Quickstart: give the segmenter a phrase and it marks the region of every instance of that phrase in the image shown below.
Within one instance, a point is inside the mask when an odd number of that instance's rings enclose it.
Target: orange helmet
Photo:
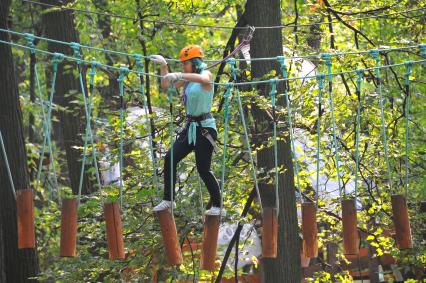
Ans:
[[[194,58],[204,58],[204,54],[200,46],[196,45],[189,45],[181,49],[179,56],[179,58],[181,61],[181,62]]]

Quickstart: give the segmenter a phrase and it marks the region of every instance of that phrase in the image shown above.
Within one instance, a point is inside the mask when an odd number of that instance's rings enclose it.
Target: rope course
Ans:
[[[262,79],[244,82],[239,81],[237,62],[245,59],[227,58],[239,51],[234,51],[228,57],[218,60],[205,60],[209,62],[220,63],[227,61],[231,76],[230,82],[211,83],[212,85],[224,87],[223,130],[223,149],[220,185],[221,196],[219,222],[223,212],[227,156],[232,101],[235,97],[244,134],[244,149],[248,153],[249,164],[262,216],[264,212],[259,186],[255,158],[249,138],[248,127],[244,113],[240,90],[240,86],[250,86],[269,85],[270,89],[269,94],[272,117],[274,168],[274,184],[277,219],[280,212],[279,201],[280,186],[279,179],[279,164],[278,139],[285,133],[277,131],[279,108],[277,111],[278,83],[284,83],[283,96],[285,103],[287,123],[297,192],[299,196],[297,200],[302,203],[302,184],[298,157],[297,159],[293,116],[298,108],[294,106],[296,99],[290,99],[289,82],[310,79],[316,79],[318,100],[314,110],[317,114],[316,131],[316,196],[315,204],[311,202],[311,207],[318,208],[321,161],[321,128],[323,121],[323,96],[327,91],[331,125],[331,160],[335,161],[337,184],[343,212],[343,201],[350,201],[341,173],[339,149],[339,132],[335,115],[335,107],[333,83],[333,77],[349,74],[356,75],[355,160],[355,193],[354,210],[356,215],[356,199],[358,192],[359,172],[359,148],[361,127],[362,85],[366,71],[375,71],[381,123],[381,134],[386,162],[386,169],[390,192],[392,192],[392,177],[385,114],[385,99],[382,88],[381,69],[405,66],[405,102],[404,107],[405,129],[405,194],[407,195],[409,183],[409,161],[410,81],[413,65],[418,64],[426,65],[426,44],[403,47],[331,53],[289,57],[279,56],[263,58],[253,58],[249,61],[276,61],[282,70],[280,76],[272,79]],[[119,95],[119,144],[118,149],[119,181],[119,209],[123,209],[124,171],[124,148],[126,125],[125,92],[125,83],[131,73],[138,76],[138,99],[142,100],[151,160],[153,185],[159,198],[160,187],[157,172],[157,159],[153,137],[154,133],[148,109],[148,98],[145,89],[143,76],[150,76],[161,80],[164,76],[147,72],[142,60],[151,57],[94,47],[73,42],[65,42],[0,28],[0,32],[4,32],[22,37],[26,40],[26,45],[0,40],[1,44],[30,51],[31,54],[40,54],[48,57],[53,71],[48,101],[45,105],[36,64],[34,65],[36,83],[40,98],[44,135],[39,160],[35,189],[39,187],[45,150],[48,148],[55,180],[55,187],[58,188],[51,136],[52,110],[59,64],[65,61],[75,63],[78,71],[78,77],[84,105],[85,121],[85,132],[78,192],[77,207],[80,203],[88,149],[90,146],[101,202],[105,207],[102,184],[97,161],[97,154],[92,127],[93,101],[95,86],[95,77],[98,70],[113,70],[117,76]],[[164,164],[170,167],[170,181],[171,211],[170,223],[174,224],[174,157],[174,128],[175,118],[173,110],[175,97],[177,93],[176,85],[172,84],[167,90],[170,115],[168,126],[170,142],[170,164]],[[333,72],[333,58],[349,55],[368,55],[373,58],[375,65],[369,68]],[[127,56],[135,63],[135,67],[115,66],[83,59],[82,49],[94,50],[105,53]],[[294,60],[315,58],[324,69],[323,73],[308,74],[302,77],[290,76],[285,63]],[[416,51],[421,59],[385,65],[381,65],[380,55],[390,52]],[[34,44],[35,39],[69,46],[73,52],[72,56],[51,52],[36,48]],[[0,142],[13,192],[16,199],[16,195],[1,131]],[[121,234],[118,239],[120,254],[116,257],[124,260],[124,246]],[[255,28],[251,27],[240,46],[248,45]],[[89,68],[89,90],[86,92],[84,68]],[[200,176],[198,182],[202,210],[204,210]],[[111,208],[112,216],[119,214],[115,209],[118,205],[116,201]],[[118,216],[120,228],[116,235],[121,233],[121,216]],[[269,28],[279,28],[275,27],[256,27],[256,29]],[[325,79],[328,83],[328,90],[325,90]],[[353,229],[357,230],[356,217]],[[36,1],[22,0],[30,4]],[[266,215],[271,207],[265,207]],[[269,229],[277,233],[278,228]],[[261,231],[271,232],[265,228]],[[275,225],[277,220],[270,222]],[[219,25],[214,28],[224,28]],[[180,252],[179,246],[176,250]]]

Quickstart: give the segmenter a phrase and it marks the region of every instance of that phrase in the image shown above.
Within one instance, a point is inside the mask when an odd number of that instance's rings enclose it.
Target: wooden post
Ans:
[[[158,212],[157,213],[160,223],[161,230],[167,258],[168,264],[172,266],[182,264],[183,259],[179,242],[177,234],[176,226],[173,215],[169,209],[165,209]]]
[[[354,255],[359,253],[359,240],[357,228],[357,215],[355,203],[355,199],[346,199],[341,201],[342,211],[343,237],[345,254],[350,254]]]
[[[264,207],[263,210],[262,241],[262,256],[265,258],[277,258],[277,242],[278,232],[277,213],[276,209],[272,207]]]
[[[60,251],[60,257],[72,257],[76,256],[77,229],[77,199],[62,199],[61,224],[61,228]]]
[[[33,194],[33,189],[25,189],[23,190],[17,190],[17,210],[18,232],[18,249],[35,248],[35,224]]]
[[[318,256],[318,251],[317,232],[318,234],[316,215],[316,207],[315,203],[311,202],[303,202],[302,205],[302,231],[304,243],[304,249],[306,257],[310,258],[314,258]]]
[[[393,214],[393,219],[395,228],[396,242],[399,249],[407,249],[412,248],[412,239],[411,230],[408,211],[405,197],[402,195],[392,195],[391,198]]]
[[[213,271],[215,267],[216,254],[218,237],[220,217],[215,215],[206,215],[205,218],[204,228],[203,235],[203,241],[201,253],[201,269],[206,270]]]
[[[106,229],[107,239],[109,254],[109,259],[113,260],[118,259],[124,259],[125,257],[123,236],[122,235],[122,225],[119,206],[118,202],[113,202],[109,203],[105,203],[104,208],[104,212],[106,224]]]

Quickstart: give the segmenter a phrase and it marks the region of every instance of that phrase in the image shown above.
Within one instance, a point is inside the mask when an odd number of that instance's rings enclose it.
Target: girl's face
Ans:
[[[184,73],[192,73],[192,65],[190,61],[188,60],[184,61],[182,63],[182,69]]]

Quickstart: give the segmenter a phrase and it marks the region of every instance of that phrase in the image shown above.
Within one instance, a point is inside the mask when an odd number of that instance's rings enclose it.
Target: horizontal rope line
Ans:
[[[109,65],[94,61],[89,61],[61,54],[63,58],[71,61],[85,63],[86,65],[90,65],[94,63],[98,64],[99,67],[110,69],[117,71],[123,70],[119,67]],[[222,86],[228,86],[257,85],[262,84],[271,83],[271,79],[267,80],[263,80],[247,82],[231,83],[218,83],[212,82],[211,85]],[[29,47],[15,43],[0,40],[0,43],[6,44],[17,47],[29,50],[33,50],[40,53],[48,55],[53,56],[60,54]],[[426,59],[422,60],[412,61],[406,61],[402,63],[393,64],[387,65],[383,65],[378,67],[366,68],[362,70],[367,71],[378,69],[376,68],[381,69],[400,66],[404,65],[409,62],[413,64],[423,63],[426,62]],[[316,74],[318,75],[313,75],[301,77],[287,78],[277,78],[275,82],[280,82],[298,80],[304,80],[312,78],[318,78],[323,74]],[[129,73],[134,73],[140,75],[146,75],[158,78],[164,78],[164,76],[159,75],[151,73],[147,73],[128,69]],[[332,76],[336,76],[341,75],[355,73],[358,71],[356,70],[352,70],[348,71],[334,73],[331,73]]]
[[[71,42],[67,42],[44,37],[38,36],[31,34],[27,33],[23,33],[11,30],[0,28],[0,31],[23,37],[31,36],[37,39],[49,42],[70,46],[74,43]],[[103,48],[99,48],[77,43],[82,48],[89,49],[107,53],[112,54],[134,57],[139,55],[141,58],[150,59],[149,56],[145,56],[138,54],[111,50]],[[352,51],[346,52],[328,53],[334,57],[349,55],[359,55],[368,54],[371,50],[364,50],[360,51]],[[286,60],[308,59],[313,58],[319,59],[323,53],[309,55],[285,57]],[[420,46],[418,45],[411,45],[413,46],[408,46],[392,48],[383,48],[379,51],[400,51],[417,48]],[[247,59],[235,58],[236,61],[272,61],[277,60],[277,57],[265,57],[261,58],[255,58]],[[203,61],[207,62],[219,62],[223,59],[209,59]],[[180,62],[180,59],[175,59],[165,58],[166,61]]]

